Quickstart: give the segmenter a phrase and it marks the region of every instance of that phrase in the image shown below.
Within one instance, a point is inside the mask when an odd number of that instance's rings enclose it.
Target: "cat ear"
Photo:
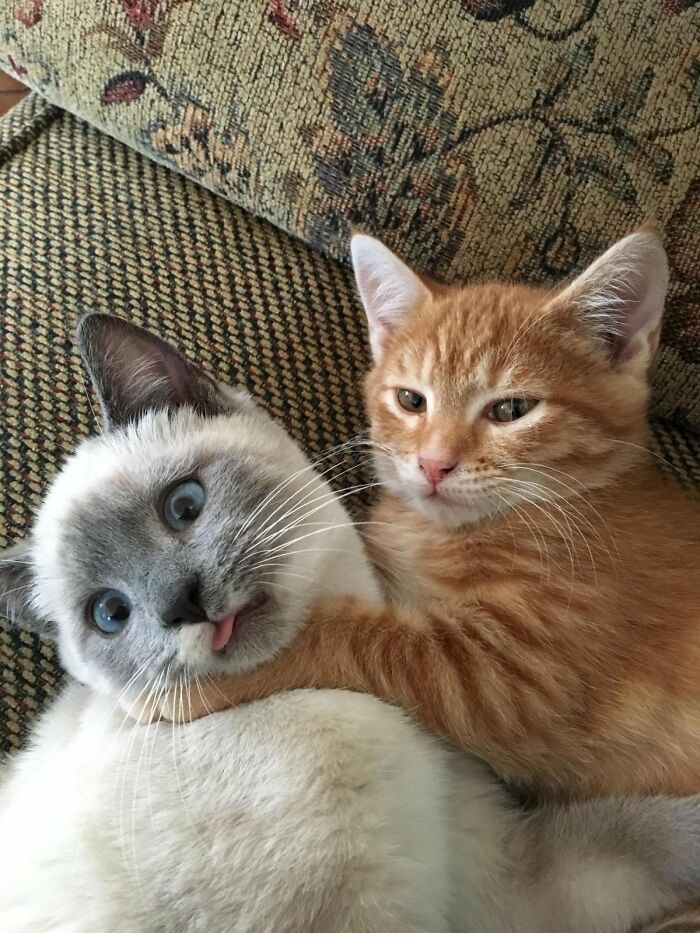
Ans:
[[[0,552],[0,615],[20,628],[35,632],[51,640],[56,639],[55,625],[39,615],[33,601],[33,592],[34,582],[30,546],[26,543],[22,543]]]
[[[78,347],[101,403],[106,430],[123,426],[136,420],[147,411],[188,406],[205,415],[219,414],[227,408],[215,382],[186,360],[177,350],[161,339],[145,330],[121,319],[104,314],[89,314],[79,322],[77,333]]]
[[[554,301],[555,305],[574,306],[578,318],[594,336],[603,342],[615,366],[622,369],[639,361],[648,362],[657,346],[669,276],[666,255],[660,240],[652,229],[644,227],[615,244],[568,286]]]
[[[364,234],[357,234],[351,238],[351,255],[357,286],[367,315],[371,347],[375,360],[381,359],[392,334],[412,312],[431,299],[430,292],[417,275],[413,272],[379,240]]]

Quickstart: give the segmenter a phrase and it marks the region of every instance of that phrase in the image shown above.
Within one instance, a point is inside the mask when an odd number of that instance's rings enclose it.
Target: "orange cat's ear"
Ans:
[[[616,243],[590,266],[555,298],[552,305],[567,312],[572,308],[577,320],[587,328],[592,335],[602,342],[617,368],[630,368],[640,363],[647,365],[657,346],[669,276],[667,258],[661,242],[653,229],[646,226]]]
[[[431,300],[430,291],[417,275],[413,272],[379,240],[364,234],[356,234],[351,241],[352,260],[357,286],[367,315],[371,347],[375,360],[381,359],[391,338],[391,334],[418,308]]]

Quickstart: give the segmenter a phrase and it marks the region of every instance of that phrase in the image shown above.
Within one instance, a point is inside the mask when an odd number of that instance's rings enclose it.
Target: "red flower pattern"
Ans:
[[[289,12],[284,6],[281,0],[268,0],[268,13],[267,18],[278,31],[288,38],[296,41],[300,39],[301,33],[292,18]]]
[[[124,103],[129,104],[140,98],[143,94],[150,80],[148,76],[138,71],[129,71],[120,74],[112,78],[103,89],[100,101],[105,105]]]
[[[134,27],[140,31],[144,31],[150,28],[154,23],[160,0],[120,0],[123,11]]]
[[[15,12],[15,19],[27,28],[31,28],[39,23],[43,16],[43,0],[24,0]]]

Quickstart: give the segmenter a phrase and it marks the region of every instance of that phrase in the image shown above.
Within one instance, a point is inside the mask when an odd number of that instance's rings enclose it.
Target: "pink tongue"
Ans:
[[[220,620],[214,623],[214,632],[212,640],[212,650],[219,650],[226,647],[231,638],[236,618],[235,614],[231,614],[221,618]]]

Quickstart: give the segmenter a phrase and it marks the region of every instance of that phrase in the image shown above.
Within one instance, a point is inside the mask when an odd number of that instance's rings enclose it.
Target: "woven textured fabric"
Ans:
[[[281,0],[9,0],[0,6],[0,58],[25,81],[57,103],[334,256],[346,255],[348,221],[378,234],[416,265],[448,280],[508,276],[545,281],[568,275],[649,216],[665,224],[673,279],[654,400],[656,413],[700,428],[700,7],[691,0],[355,0],[349,2]]]
[[[118,313],[148,327],[175,343],[222,380],[246,385],[314,456],[362,431],[363,416],[358,382],[368,360],[363,319],[348,270],[268,224],[151,161],[32,95],[0,123],[0,256],[1,452],[0,546],[22,537],[49,478],[80,436],[96,429],[80,363],[72,344],[76,318],[88,309]],[[0,751],[18,747],[30,721],[57,685],[58,670],[51,647],[0,622]],[[658,422],[657,449],[666,470],[700,489],[700,437]],[[361,481],[360,469],[341,478],[348,485]]]

